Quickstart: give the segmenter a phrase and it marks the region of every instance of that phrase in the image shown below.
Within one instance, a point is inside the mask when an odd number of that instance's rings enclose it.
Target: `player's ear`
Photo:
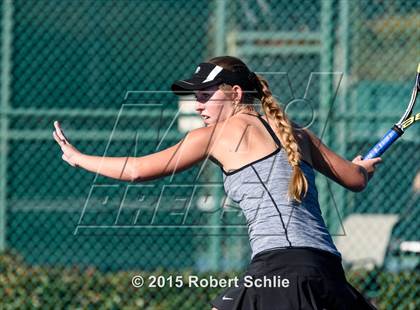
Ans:
[[[232,100],[236,101],[241,102],[241,101],[243,97],[243,91],[241,87],[237,85],[233,85],[235,86],[232,86]]]

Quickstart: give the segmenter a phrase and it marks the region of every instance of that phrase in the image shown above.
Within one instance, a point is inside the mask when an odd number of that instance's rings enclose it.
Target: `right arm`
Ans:
[[[321,140],[308,130],[304,130],[304,133],[310,146],[310,151],[313,165],[316,170],[348,189],[357,192],[362,191],[367,186],[368,180],[372,177],[377,163],[381,162],[381,158],[375,158],[367,160],[362,160],[360,155],[358,156],[351,161],[346,160],[327,147]]]

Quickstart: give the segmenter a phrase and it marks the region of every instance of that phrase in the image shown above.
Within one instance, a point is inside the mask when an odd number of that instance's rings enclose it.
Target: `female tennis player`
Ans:
[[[190,79],[176,81],[171,88],[177,95],[196,94],[196,111],[202,118],[205,126],[191,131],[177,144],[159,152],[141,157],[103,157],[86,155],[77,150],[64,135],[58,122],[54,122],[55,130],[52,135],[63,151],[62,159],[71,165],[115,179],[137,182],[158,178],[181,171],[209,158],[222,168],[225,192],[233,200],[238,202],[247,220],[253,259],[238,286],[229,288],[211,302],[214,309],[329,309],[375,309],[363,296],[346,281],[339,253],[335,246],[323,220],[318,202],[314,170],[318,171],[352,191],[360,191],[364,189],[381,159],[375,158],[362,161],[360,155],[349,162],[332,151],[307,129],[300,128],[288,119],[281,106],[272,95],[266,80],[252,72],[242,61],[233,57],[221,56],[200,64]],[[256,99],[261,105],[262,115],[253,107]],[[276,285],[269,279],[277,279],[282,285]],[[256,285],[258,278],[264,285]],[[280,282],[285,278],[289,282]]]

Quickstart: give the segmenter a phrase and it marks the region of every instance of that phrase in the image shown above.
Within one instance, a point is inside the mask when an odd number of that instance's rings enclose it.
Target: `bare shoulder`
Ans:
[[[188,132],[184,139],[188,139],[190,141],[201,141],[201,143],[208,146],[209,147],[213,146],[220,132],[220,128],[217,127],[219,126],[211,126],[207,127],[203,127],[192,130]]]
[[[206,127],[212,130],[214,139],[214,145],[219,147],[228,146],[232,145],[236,140],[240,139],[244,131],[249,124],[243,119],[239,117],[232,117],[223,121],[211,127]]]
[[[298,127],[296,124],[293,124],[295,137],[299,146],[301,153],[303,161],[304,160],[313,166],[313,160],[312,156],[311,147],[312,142],[310,133],[307,129]]]
[[[320,138],[317,137],[317,135],[308,129],[307,128],[303,128],[301,129],[297,129],[296,132],[297,133],[296,135],[298,139],[300,139],[311,146],[311,148],[320,146],[321,142],[322,143]]]
[[[212,126],[207,128],[212,131],[211,148],[210,154],[213,158],[217,159],[226,170],[234,169],[254,159],[254,157],[259,156],[264,152],[264,143],[260,142],[264,140],[261,138],[261,129],[254,125],[259,123],[254,123],[252,118],[238,115],[229,118]],[[257,144],[258,141],[263,146]]]
[[[215,149],[221,149],[225,145],[230,145],[237,135],[239,137],[240,128],[243,127],[243,122],[240,120],[231,118],[231,119],[226,120],[210,126],[198,128],[191,131],[187,134],[186,138],[190,140],[199,140],[205,142],[210,154],[213,155]]]
[[[306,143],[310,143],[311,141],[311,134],[309,130],[305,128],[302,128],[296,125],[296,124],[292,124],[294,125],[294,131],[296,139],[298,139],[299,142]]]

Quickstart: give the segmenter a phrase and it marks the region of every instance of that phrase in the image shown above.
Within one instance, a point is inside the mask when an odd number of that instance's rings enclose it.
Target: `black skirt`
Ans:
[[[341,263],[341,259],[337,256],[325,251],[312,248],[289,248],[272,250],[257,254],[253,259],[247,270],[246,274],[238,281],[238,286],[229,288],[212,301],[213,306],[220,310],[231,310],[235,309],[248,310],[273,310],[316,309],[322,310],[349,309],[353,310],[376,309],[353,287],[347,281]]]

